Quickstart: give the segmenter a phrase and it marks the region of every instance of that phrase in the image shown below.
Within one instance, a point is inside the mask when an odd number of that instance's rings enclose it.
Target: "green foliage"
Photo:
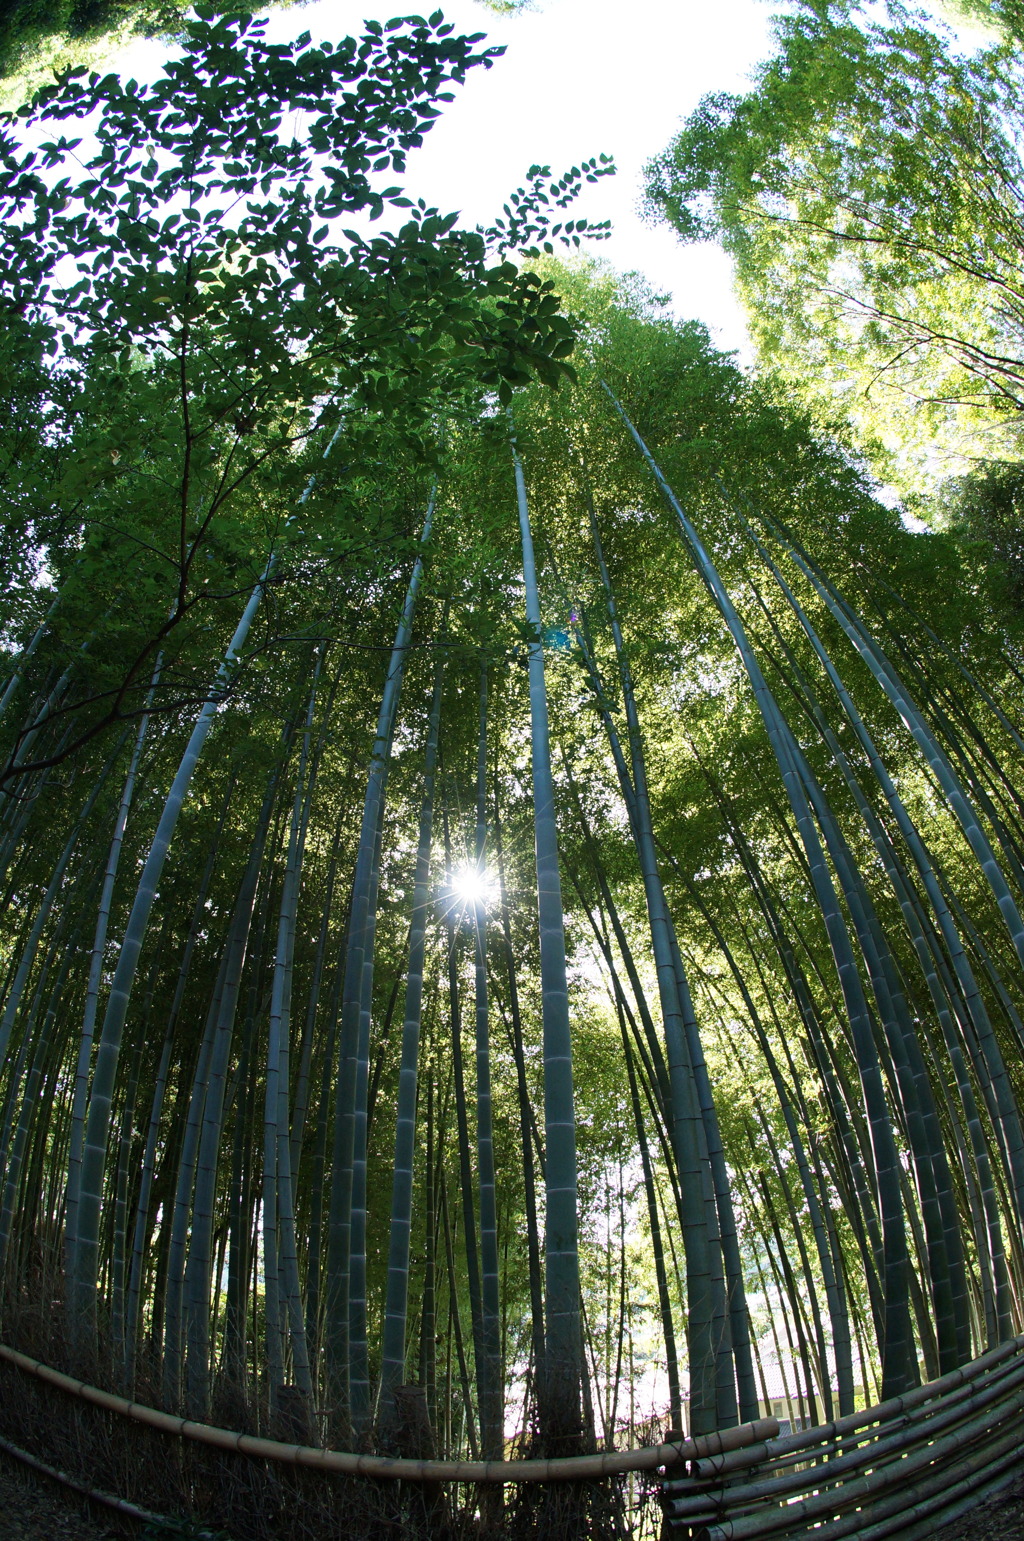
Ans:
[[[478,0],[485,8],[497,14],[507,15],[520,13],[534,8],[534,0]]]
[[[948,0],[947,7],[949,14],[957,21],[964,20],[971,24],[1002,34],[1006,41],[1011,44],[1019,42],[1024,32],[1024,12],[1018,0]]]
[[[1024,605],[1024,469],[1018,464],[994,465],[971,476],[952,481],[943,488],[940,506],[944,522],[951,531],[972,543],[984,567],[993,573],[997,598],[1001,590],[1010,604],[1019,609]]]
[[[81,50],[135,33],[151,36],[179,31],[187,8],[170,0],[100,0],[9,0],[0,19],[0,79],[6,84],[6,94],[20,100],[30,95],[51,63],[63,68],[82,61],[76,56]]]
[[[648,168],[648,204],[688,241],[720,237],[736,262],[737,278],[763,362],[828,420],[846,416],[880,469],[906,491],[929,487],[964,455],[1016,453],[1013,426],[1024,402],[1024,294],[1019,279],[1023,228],[1020,147],[1024,87],[1017,44],[1001,44],[964,59],[918,15],[893,4],[884,23],[852,8],[806,5],[777,22],[779,53],[761,67],[755,89],[744,97],[705,97],[674,144]]]
[[[7,0],[0,17],[0,103],[13,108],[23,103],[56,74],[77,65],[100,66],[113,48],[135,37],[181,37],[191,6],[180,0]],[[239,8],[224,2],[213,7],[214,13],[231,13]],[[276,0],[278,4],[289,5],[295,0]]]
[[[583,163],[559,179],[537,166],[490,229],[466,230],[391,183],[469,68],[490,67],[496,52],[454,35],[441,16],[369,26],[363,39],[267,45],[262,22],[207,13],[185,31],[181,54],[152,87],[74,70],[2,127],[0,198],[3,226],[4,453],[11,468],[7,627],[31,612],[35,556],[44,544],[54,575],[74,574],[67,598],[109,587],[130,563],[133,583],[109,621],[128,670],[97,693],[90,731],[137,707],[160,648],[169,662],[256,582],[276,548],[279,582],[300,577],[314,552],[370,582],[390,558],[386,542],[406,536],[407,510],[388,534],[362,529],[361,446],[388,419],[388,445],[424,470],[435,460],[439,420],[468,390],[495,389],[502,400],[535,374],[551,387],[572,378],[573,334],[550,283],[510,258],[603,231],[563,217],[581,185],[610,173],[608,161]],[[344,425],[344,446],[317,479],[338,492],[329,514],[319,505],[316,530],[295,509],[323,452],[322,429]],[[398,229],[375,234],[347,226],[356,214],[378,220],[386,208],[401,213]],[[54,135],[26,150],[20,135]]]

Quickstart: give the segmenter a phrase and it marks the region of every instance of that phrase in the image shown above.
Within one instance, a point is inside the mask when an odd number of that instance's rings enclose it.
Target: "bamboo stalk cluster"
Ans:
[[[411,567],[370,598],[237,680],[239,662],[272,595],[273,562],[252,592],[197,715],[155,718],[148,700],[134,729],[83,753],[67,785],[56,747],[84,658],[48,645],[52,609],[14,664],[1,703],[39,763],[0,809],[6,919],[0,1028],[0,1264],[7,1340],[117,1394],[250,1436],[415,1461],[562,1458],[684,1430],[695,1438],[774,1415],[833,1426],[830,1462],[860,1405],[911,1397],[920,1380],[949,1375],[1024,1327],[1024,1134],[1021,1117],[1024,830],[1012,638],[960,650],[908,611],[865,613],[779,498],[706,476],[690,509],[667,434],[656,456],[609,385],[586,394],[587,431],[538,402],[452,433],[424,508]],[[678,585],[660,664],[643,585]],[[636,1393],[646,1333],[659,1425],[644,1427]],[[602,487],[596,438],[612,444],[618,487]]]

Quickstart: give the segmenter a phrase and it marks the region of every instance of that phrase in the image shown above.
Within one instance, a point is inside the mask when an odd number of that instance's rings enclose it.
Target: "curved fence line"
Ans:
[[[833,1421],[780,1437],[777,1419],[763,1419],[701,1437],[627,1451],[560,1459],[480,1462],[393,1458],[293,1445],[179,1418],[94,1387],[0,1343],[0,1360],[63,1393],[161,1432],[247,1457],[345,1475],[428,1483],[503,1484],[593,1480],[631,1472],[668,1468],[662,1487],[664,1508],[673,1534],[697,1541],[794,1541],[813,1534],[815,1541],[877,1541],[898,1531],[903,1541],[926,1537],[938,1522],[956,1518],[1011,1481],[1022,1461],[1020,1419],[1024,1404],[1024,1334],[1001,1345],[963,1367],[906,1394]],[[31,1456],[31,1463],[50,1472],[46,1464]],[[672,1474],[681,1465],[689,1468],[687,1475]]]
[[[587,1481],[630,1472],[649,1470],[712,1457],[762,1442],[778,1434],[779,1422],[771,1417],[688,1440],[626,1451],[565,1458],[506,1461],[446,1461],[367,1455],[291,1444],[232,1431],[174,1416],[96,1388],[0,1343],[0,1359],[67,1394],[160,1431],[247,1456],[341,1474],[416,1482],[455,1482],[479,1484],[509,1484],[527,1482]]]

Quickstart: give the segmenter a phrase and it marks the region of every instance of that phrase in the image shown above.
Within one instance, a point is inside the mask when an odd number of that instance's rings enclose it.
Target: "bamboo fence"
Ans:
[[[821,1425],[780,1437],[778,1420],[769,1417],[709,1435],[639,1449],[552,1460],[436,1461],[389,1458],[288,1444],[178,1418],[79,1381],[1,1344],[0,1361],[61,1393],[166,1435],[257,1461],[370,1479],[491,1485],[599,1480],[631,1472],[664,1470],[663,1502],[671,1534],[695,1541],[792,1541],[813,1535],[819,1541],[842,1537],[875,1541],[898,1532],[901,1541],[915,1541],[979,1504],[1015,1478],[1021,1461],[1020,1413],[1024,1405],[1024,1334],[955,1371],[906,1394]],[[89,1488],[4,1442],[5,1449],[81,1491]],[[104,1493],[102,1500],[132,1513],[138,1506]]]
[[[691,1462],[688,1474],[668,1474],[663,1485],[663,1503],[672,1535],[692,1541],[793,1541],[812,1534],[819,1541],[842,1537],[873,1541],[898,1532],[901,1541],[914,1541],[972,1508],[1012,1480],[1019,1470],[1022,1448],[1020,1417],[1024,1401],[1024,1336],[1018,1336],[955,1371],[903,1395],[822,1425]]]
[[[655,1446],[563,1458],[478,1461],[425,1460],[334,1451],[257,1437],[170,1415],[97,1388],[0,1344],[0,1359],[61,1392],[165,1434],[257,1459],[352,1476],[428,1483],[447,1482],[502,1485],[524,1482],[593,1481],[612,1476],[708,1459],[763,1442],[778,1432],[778,1421],[770,1417],[703,1436]]]

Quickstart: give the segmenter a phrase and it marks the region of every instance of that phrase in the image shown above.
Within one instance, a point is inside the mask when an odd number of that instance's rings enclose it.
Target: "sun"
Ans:
[[[486,909],[497,898],[497,886],[494,876],[485,868],[480,868],[475,863],[465,862],[453,870],[449,890],[450,897],[454,904],[464,911],[472,911],[479,907]]]

